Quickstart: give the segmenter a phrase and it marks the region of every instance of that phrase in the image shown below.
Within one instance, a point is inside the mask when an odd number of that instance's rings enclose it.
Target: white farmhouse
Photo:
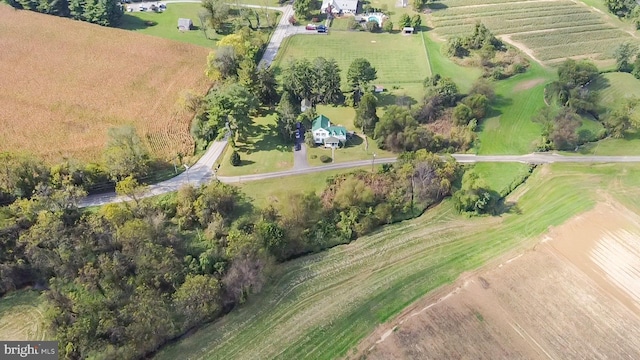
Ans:
[[[356,14],[359,0],[323,0],[321,7],[321,12],[326,13],[329,7],[331,11],[334,14],[347,13]]]
[[[327,147],[337,147],[341,144],[345,144],[347,137],[347,131],[345,127],[341,126],[332,126],[329,119],[323,115],[319,115],[312,123],[312,131],[314,142],[317,144],[321,144]]]

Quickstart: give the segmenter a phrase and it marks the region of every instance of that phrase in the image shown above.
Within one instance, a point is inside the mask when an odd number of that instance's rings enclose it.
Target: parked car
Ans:
[[[148,10],[148,8],[143,6],[140,6],[139,9],[139,11],[144,11]]]
[[[166,5],[162,3],[161,2],[158,6],[158,8],[162,10],[166,10]]]
[[[301,149],[301,145],[300,143],[296,143],[294,147],[295,151],[300,151]]]
[[[315,28],[318,30],[325,30],[326,32],[327,28],[325,25],[319,25]]]
[[[320,33],[326,33],[328,32],[327,29],[318,29],[317,32]]]
[[[305,29],[308,30],[316,30],[316,25],[311,24],[307,24],[309,25],[306,25]]]

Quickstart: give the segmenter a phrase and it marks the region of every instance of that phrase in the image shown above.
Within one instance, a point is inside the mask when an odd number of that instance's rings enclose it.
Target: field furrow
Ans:
[[[607,16],[582,3],[568,0],[534,1],[491,1],[487,3],[477,0],[456,0],[447,3],[447,8],[433,12],[429,17],[436,33],[445,38],[468,35],[472,30],[476,22],[481,21],[497,35],[505,35],[519,44],[537,59],[550,64],[556,64],[566,57],[587,58],[612,63],[614,49],[622,42],[627,41],[640,44],[637,39],[621,29],[615,27]]]
[[[176,344],[169,346],[157,355],[157,359],[246,359],[267,358],[290,359],[330,359],[350,354],[350,349],[377,326],[428,292],[457,278],[460,273],[473,269],[509,249],[527,244],[550,226],[556,226],[571,216],[592,206],[593,202],[586,189],[595,184],[607,184],[608,167],[588,167],[592,174],[582,172],[586,167],[554,167],[552,172],[535,172],[527,189],[518,199],[519,215],[512,214],[501,217],[468,219],[459,218],[448,203],[439,206],[418,219],[390,226],[347,245],[295,260],[283,265],[280,273],[273,275],[274,283],[230,314]]]

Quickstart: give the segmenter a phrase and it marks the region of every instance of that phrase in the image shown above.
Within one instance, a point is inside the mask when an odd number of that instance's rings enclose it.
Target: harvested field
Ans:
[[[638,42],[632,35],[617,27],[607,15],[578,1],[564,0],[531,0],[527,1],[493,0],[486,2],[475,0],[455,0],[446,2],[447,9],[433,12],[429,17],[434,26],[436,33],[445,38],[463,35],[470,33],[475,23],[480,20],[504,40],[516,46],[536,60],[546,64],[553,64],[567,57],[580,58],[588,58],[606,63],[612,62],[614,49],[621,43],[627,41]]]
[[[8,340],[12,341],[25,340],[42,340],[51,339],[51,335],[46,331],[46,327],[44,323],[44,304],[39,297],[39,291],[22,290],[7,294],[0,299],[0,340]]]
[[[126,125],[134,125],[157,157],[174,157],[179,151],[190,155],[193,150],[193,142],[189,133],[191,115],[177,110],[176,102],[181,92],[189,88],[203,94],[208,87],[203,71],[209,49],[192,45],[27,11],[17,11],[6,5],[0,5],[0,98],[3,110],[0,114],[0,151],[29,151],[53,163],[65,157],[86,160],[98,160],[105,146],[108,128]]]
[[[451,358],[495,359],[499,358],[520,359],[603,359],[640,358],[640,258],[640,216],[612,201],[598,205],[592,210],[574,218],[550,232],[530,251],[514,256],[498,265],[463,277],[456,286],[443,289],[408,309],[396,320],[381,327],[358,347],[361,354],[366,354],[368,359]]]

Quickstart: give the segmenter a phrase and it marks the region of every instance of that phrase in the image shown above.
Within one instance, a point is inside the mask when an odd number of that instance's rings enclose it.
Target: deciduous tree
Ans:
[[[362,132],[371,135],[373,134],[375,127],[379,119],[376,112],[377,104],[377,98],[372,93],[368,92],[362,97],[356,109],[356,117],[354,123],[354,125],[362,129]]]
[[[115,180],[119,180],[129,176],[139,178],[147,174],[150,156],[145,145],[139,137],[135,129],[129,126],[118,128],[113,128],[108,131],[109,138],[106,149],[103,156],[105,164],[111,176]]]

